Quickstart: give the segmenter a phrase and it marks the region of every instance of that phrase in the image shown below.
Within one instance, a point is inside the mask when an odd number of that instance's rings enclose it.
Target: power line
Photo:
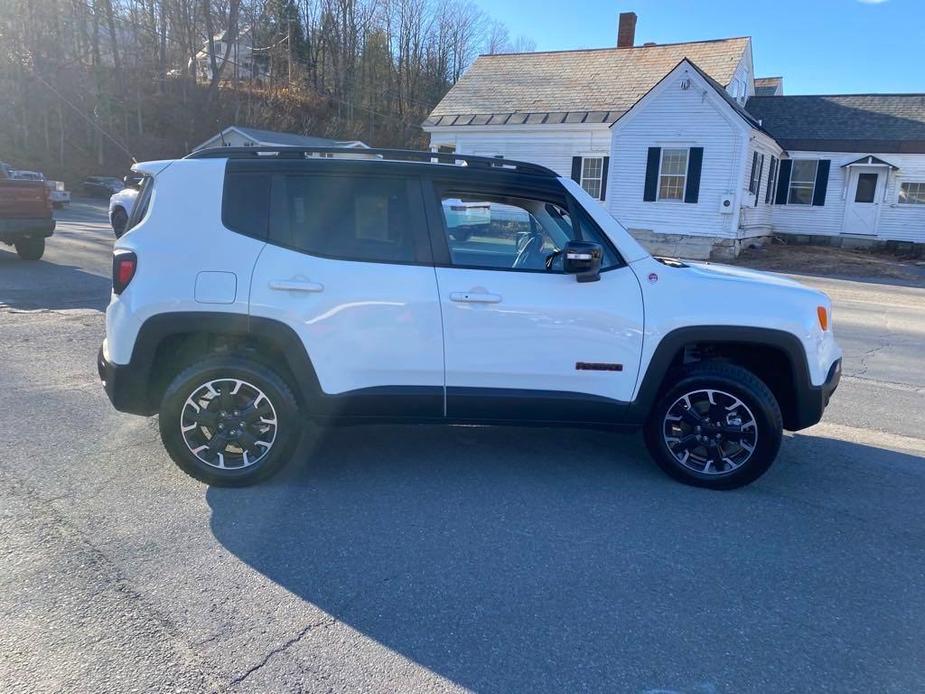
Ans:
[[[96,120],[88,116],[85,112],[75,105],[36,72],[32,69],[31,74],[39,81],[56,95],[60,99],[73,110],[104,136],[129,156],[133,162],[137,162],[131,151],[118,140],[110,134],[96,122]]]

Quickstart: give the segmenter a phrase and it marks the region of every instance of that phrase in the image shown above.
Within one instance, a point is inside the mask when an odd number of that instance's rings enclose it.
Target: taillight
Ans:
[[[113,283],[113,292],[118,295],[122,293],[132,280],[137,268],[137,257],[135,253],[130,251],[115,251],[113,257],[113,271],[112,275]]]

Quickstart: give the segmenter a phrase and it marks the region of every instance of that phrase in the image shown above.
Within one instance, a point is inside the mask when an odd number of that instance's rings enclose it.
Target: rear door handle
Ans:
[[[450,294],[450,299],[455,302],[470,303],[498,303],[502,301],[502,297],[500,295],[483,292],[454,292]]]
[[[270,288],[274,290],[285,291],[293,291],[315,293],[324,291],[323,284],[306,281],[296,280],[274,280],[269,283]]]

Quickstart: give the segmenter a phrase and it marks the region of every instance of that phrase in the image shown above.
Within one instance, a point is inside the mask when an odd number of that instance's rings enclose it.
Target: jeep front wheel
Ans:
[[[656,463],[669,475],[687,484],[715,489],[732,489],[746,485],[761,476],[775,460],[782,440],[782,417],[778,403],[768,387],[752,373],[738,366],[722,363],[703,363],[683,370],[652,410],[645,431],[647,446]]]
[[[243,486],[265,479],[280,469],[289,459],[299,440],[297,404],[290,388],[276,372],[258,362],[235,356],[210,357],[189,367],[176,376],[166,390],[160,410],[159,426],[162,440],[169,454],[181,469],[198,480],[217,486]]]

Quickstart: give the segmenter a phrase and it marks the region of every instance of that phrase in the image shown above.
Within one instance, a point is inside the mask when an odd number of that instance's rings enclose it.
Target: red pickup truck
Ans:
[[[42,257],[45,247],[45,239],[53,234],[55,227],[51,203],[47,187],[43,181],[19,180],[12,179],[9,174],[10,168],[0,161],[0,242],[14,246],[20,258],[27,260],[37,260]]]

